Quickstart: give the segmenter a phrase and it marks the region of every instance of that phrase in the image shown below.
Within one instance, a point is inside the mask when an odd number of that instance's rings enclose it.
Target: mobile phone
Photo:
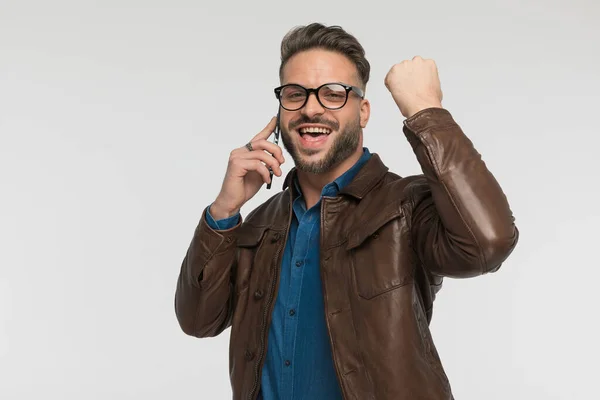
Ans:
[[[276,122],[276,126],[274,132],[274,144],[278,145],[279,141],[280,131],[280,109],[278,109],[277,117]],[[267,185],[267,189],[271,189],[271,185],[274,173],[273,172],[272,168],[269,168],[270,176],[270,181]]]

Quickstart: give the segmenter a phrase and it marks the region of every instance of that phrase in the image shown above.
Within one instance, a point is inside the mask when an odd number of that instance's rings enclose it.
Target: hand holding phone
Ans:
[[[235,215],[247,201],[253,197],[267,182],[269,188],[274,175],[282,176],[281,164],[285,162],[281,148],[277,145],[279,138],[279,113],[276,117],[271,117],[268,125],[245,145],[235,149],[230,154],[227,169],[220,192],[211,206],[210,212],[216,219],[222,219]],[[271,143],[267,139],[275,132],[275,143]]]

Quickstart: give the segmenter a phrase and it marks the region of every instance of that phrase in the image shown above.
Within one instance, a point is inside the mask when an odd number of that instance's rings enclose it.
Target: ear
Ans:
[[[361,128],[366,128],[368,121],[370,117],[370,103],[367,99],[363,99],[362,101],[361,99],[360,110],[360,124]]]

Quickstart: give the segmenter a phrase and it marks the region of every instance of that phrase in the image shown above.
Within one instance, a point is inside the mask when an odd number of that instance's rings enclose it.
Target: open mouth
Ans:
[[[310,142],[315,142],[323,140],[331,133],[331,129],[327,128],[319,127],[304,127],[299,129],[299,133],[303,140]]]

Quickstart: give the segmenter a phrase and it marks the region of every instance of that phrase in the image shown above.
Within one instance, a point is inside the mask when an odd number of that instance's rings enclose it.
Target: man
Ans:
[[[467,137],[441,104],[442,95],[435,62],[417,57],[393,66],[384,81],[405,120],[403,129],[424,174],[402,178],[388,170],[378,155],[363,147],[363,131],[370,117],[370,103],[364,96],[370,68],[359,41],[340,28],[313,24],[290,31],[281,44],[280,88],[275,89],[280,105],[282,140],[295,165],[285,179],[283,189],[242,219],[240,209],[270,178],[270,168],[276,176],[282,176],[281,164],[285,162],[281,149],[267,140],[276,126],[275,118],[245,146],[232,150],[222,187],[214,202],[205,209],[182,265],[175,297],[176,313],[183,332],[198,337],[216,336],[230,326],[230,376],[234,399],[375,399],[380,400],[453,399],[451,389],[429,332],[433,301],[444,277],[465,278],[496,271],[517,244],[518,232],[504,194]]]

